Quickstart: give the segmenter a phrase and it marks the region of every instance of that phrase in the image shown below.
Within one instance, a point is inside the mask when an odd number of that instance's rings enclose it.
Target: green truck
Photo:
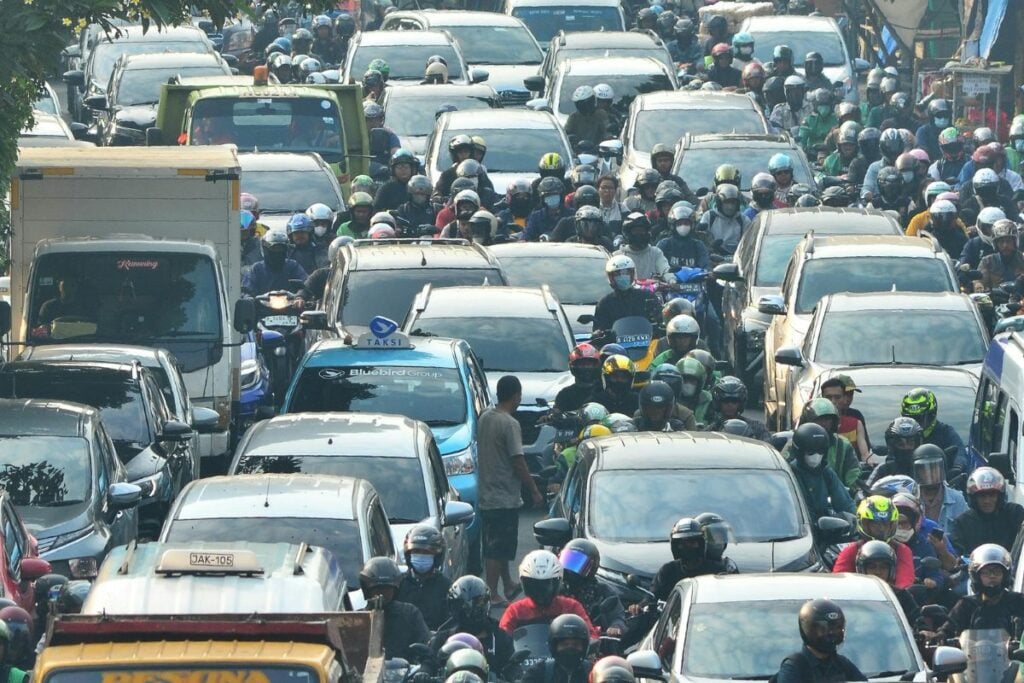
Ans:
[[[333,168],[344,187],[353,176],[367,173],[369,162],[368,135],[362,108],[362,90],[360,85],[267,84],[258,71],[255,77],[229,76],[217,77],[179,78],[162,86],[155,127],[147,130],[146,145],[192,145],[235,144],[240,152],[316,152]]]

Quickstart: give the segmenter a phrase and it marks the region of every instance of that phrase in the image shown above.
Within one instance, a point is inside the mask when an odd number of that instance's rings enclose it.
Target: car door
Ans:
[[[9,500],[5,497],[0,510],[3,533],[4,559],[4,573],[7,579],[4,586],[6,597],[15,601],[20,606],[31,612],[33,608],[32,582],[20,581],[21,574],[20,565],[21,560],[28,555],[29,545],[27,534],[17,514]]]
[[[458,495],[450,488],[439,451],[432,437],[428,435],[426,448],[428,462],[427,475],[432,497],[438,506],[438,519],[447,549],[444,572],[448,577],[453,579],[466,573],[468,555],[467,534],[463,532],[465,525],[444,526],[444,512],[446,503],[458,500]]]
[[[678,587],[671,592],[660,617],[650,635],[648,648],[656,652],[661,660],[663,672],[671,672],[675,657],[682,611],[682,593]]]
[[[126,482],[127,478],[124,468],[117,457],[111,440],[102,424],[97,424],[94,434],[94,446],[97,452],[98,488],[97,498],[100,503],[98,520],[110,527],[110,541],[107,549],[114,546],[127,544],[137,537],[137,515],[136,508],[126,510],[114,511],[109,504],[107,490],[110,484]]]
[[[367,536],[369,543],[370,557],[377,557],[381,556],[399,560],[394,547],[391,534],[390,526],[379,497],[375,495],[369,499],[366,518],[367,528]]]
[[[198,454],[192,449],[192,439],[182,441],[162,439],[160,444],[168,463],[174,485],[174,494],[177,495],[181,488],[195,478],[198,472]],[[144,395],[144,399],[158,435],[163,431],[163,424],[176,419],[168,407],[163,394],[149,372],[144,371],[140,383]]]

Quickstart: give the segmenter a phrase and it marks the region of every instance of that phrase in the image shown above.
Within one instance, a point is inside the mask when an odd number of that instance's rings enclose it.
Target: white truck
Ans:
[[[11,188],[10,303],[0,302],[0,334],[10,329],[11,357],[27,346],[64,343],[127,344],[166,348],[178,359],[193,404],[215,410],[221,416],[216,432],[199,436],[199,449],[202,456],[218,456],[229,451],[234,414],[238,407],[241,332],[252,328],[245,304],[233,315],[233,307],[241,295],[241,248],[239,230],[239,161],[231,146],[173,147],[28,148],[21,150]]]

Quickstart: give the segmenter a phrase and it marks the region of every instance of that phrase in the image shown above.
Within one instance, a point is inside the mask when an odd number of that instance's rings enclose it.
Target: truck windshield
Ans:
[[[66,668],[53,671],[44,678],[45,683],[190,683],[194,681],[205,683],[317,683],[319,677],[314,671],[300,666],[279,667],[275,666],[248,666],[244,665],[218,666],[203,662],[194,666],[179,666],[163,667],[150,664],[141,664],[137,666],[107,666],[100,668]]]
[[[68,340],[149,345],[165,341],[219,342],[221,338],[220,294],[213,262],[209,257],[199,254],[151,252],[75,252],[45,254],[37,258],[29,292],[30,332],[33,343],[60,343]]]
[[[269,97],[261,98],[212,97],[198,100],[193,108],[189,134],[189,145],[235,144],[241,152],[257,151],[317,152],[329,163],[340,163],[344,169],[344,135],[338,106],[332,99],[325,97]]]

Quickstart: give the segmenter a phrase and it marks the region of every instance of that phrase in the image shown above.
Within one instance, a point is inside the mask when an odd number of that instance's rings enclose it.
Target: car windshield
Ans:
[[[720,147],[703,147],[684,150],[675,172],[694,188],[713,187],[713,180],[715,171],[719,165],[727,163],[735,166],[741,174],[741,189],[748,190],[753,176],[760,172],[766,171],[769,159],[777,153],[781,152],[791,157],[794,163],[794,182],[814,186],[806,159],[801,152],[788,146],[752,146],[740,142],[738,146]],[[712,114],[717,117],[718,112]]]
[[[219,75],[224,75],[230,73],[220,66],[213,64],[207,66],[185,67],[177,67],[161,69],[128,69],[124,71],[117,86],[117,105],[124,106],[129,105],[154,104],[159,101],[161,85],[177,75],[184,77],[193,77]]]
[[[135,41],[131,42],[119,41],[98,43],[93,49],[92,78],[101,88],[106,88],[116,61],[122,55],[132,55],[170,52],[177,53],[207,53],[211,49],[208,44],[199,40],[192,41]]]
[[[398,270],[354,270],[349,273],[340,307],[340,322],[347,326],[368,326],[371,319],[377,316],[383,316],[398,321],[404,320],[417,293],[427,284],[432,284],[434,288],[458,286],[473,286],[487,284],[500,286],[506,284],[499,270],[491,268],[443,269],[417,268]]]
[[[938,292],[955,291],[948,266],[943,259],[926,257],[911,258],[903,257],[867,257],[862,256],[811,260],[806,263],[802,271],[797,293],[795,313],[809,315],[822,297],[838,292],[864,293],[893,291],[908,292]]]
[[[683,674],[689,678],[707,680],[766,679],[779,670],[780,661],[802,646],[796,626],[796,618],[805,600],[767,599],[763,600],[696,603],[691,606],[687,622],[682,659]],[[846,619],[846,636],[840,652],[854,662],[868,678],[875,679],[885,672],[918,671],[918,665],[905,629],[894,605],[889,601],[858,601],[838,600]]]
[[[318,152],[328,163],[338,163],[345,169],[344,149],[345,143],[337,102],[328,97],[263,97],[259,98],[209,97],[198,100],[193,107],[189,133],[189,145],[235,144],[240,151]]]
[[[974,313],[966,310],[914,310],[872,310],[841,312],[831,310],[823,318],[814,353],[814,361],[826,364],[858,365],[892,363],[949,366],[983,362],[987,349],[987,341]],[[929,339],[943,339],[941,344],[921,343]],[[956,334],[949,334],[949,330],[956,330]]]
[[[29,506],[52,507],[82,503],[89,499],[92,481],[91,460],[88,440],[81,437],[1,435],[0,440],[0,484],[16,506]]]
[[[579,86],[588,85],[592,86],[598,83],[610,85],[615,95],[613,105],[625,111],[638,94],[642,94],[659,91],[670,91],[674,89],[672,82],[666,74],[662,73],[642,74],[587,76],[569,75],[562,79],[560,87],[558,107],[561,114],[569,115],[575,111],[575,106],[572,100],[572,94]]]
[[[607,470],[598,472],[593,478],[589,504],[589,533],[596,538],[607,542],[646,543],[667,541],[666,532],[680,518],[711,510],[729,520],[736,542],[761,542],[802,537],[803,533],[798,498],[789,475],[783,471],[761,470],[647,470]],[[762,510],[773,510],[771,515],[762,514]]]
[[[805,55],[813,50],[820,53],[826,66],[841,66],[847,63],[839,35],[833,31],[810,31],[804,30],[782,31],[759,31],[755,29],[749,31],[754,39],[754,58],[765,64],[772,64],[774,47],[778,45],[786,45],[793,49],[794,66],[802,67]]]
[[[512,286],[526,287],[549,286],[562,304],[595,304],[609,292],[608,281],[604,270],[606,261],[604,257],[597,258],[519,257],[512,254],[502,253],[499,258]]]
[[[621,11],[615,6],[554,5],[518,6],[510,13],[523,21],[540,44],[546,46],[559,30],[563,30],[567,33],[583,31],[625,31]]]
[[[466,421],[466,402],[465,389],[459,371],[455,369],[432,367],[411,367],[396,365],[365,365],[356,367],[305,367],[294,384],[287,413],[310,412],[345,411],[363,413],[386,413],[404,415],[433,427],[461,425]]]
[[[326,204],[334,210],[341,208],[343,201],[326,170],[318,169],[305,171],[267,170],[253,171],[243,170],[241,177],[241,191],[258,197],[261,213],[292,213],[304,211],[306,207],[318,202]]]
[[[245,455],[240,458],[234,474],[323,474],[367,479],[379,493],[392,523],[416,523],[429,516],[422,466],[418,458],[359,456],[305,456],[295,453],[276,455]]]
[[[673,148],[680,138],[687,133],[695,135],[721,133],[762,134],[767,133],[765,124],[752,106],[750,109],[681,109],[677,108],[647,109],[637,112],[632,143],[634,149],[647,153],[658,143],[665,144]],[[721,161],[721,149],[686,150],[687,156],[698,152],[699,165],[695,159],[692,165],[699,169],[694,177],[712,177],[714,169]],[[737,157],[741,157],[753,149],[745,146],[734,148]],[[767,167],[767,160],[777,150],[773,150],[764,156],[761,170]],[[709,173],[703,170],[709,163],[713,164]],[[743,180],[750,179],[745,174]],[[688,172],[695,172],[692,167]]]
[[[563,372],[569,370],[567,357],[572,347],[555,317],[533,318],[480,317],[422,318],[416,319],[411,334],[417,336],[434,336],[463,339],[467,341],[486,371],[517,372]],[[515,339],[519,343],[509,343]]]
[[[371,45],[360,45],[352,58],[352,64],[349,70],[353,77],[360,78],[368,69],[370,62],[379,58],[385,61],[389,68],[389,81],[413,80],[420,81],[424,79],[426,60],[433,55],[441,56],[447,63],[450,81],[464,79],[460,56],[451,45],[439,44],[422,45],[418,44],[402,45],[404,44],[375,46]],[[401,32],[395,35],[402,36]]]
[[[433,131],[436,118],[435,113],[442,104],[451,104],[459,110],[487,109],[493,107],[490,98],[484,97],[430,95],[429,89],[411,88],[402,88],[388,94],[386,101],[386,123],[398,136],[427,136]],[[427,96],[422,96],[426,90]]]
[[[518,26],[475,26],[448,26],[444,27],[457,41],[467,63],[474,65],[521,65],[540,64],[543,59],[543,54],[526,29]]]
[[[866,421],[869,440],[872,444],[885,445],[884,432],[893,419],[899,416],[899,408],[903,396],[914,388],[927,384],[928,388],[935,393],[940,410],[942,422],[951,425],[966,443],[970,429],[976,392],[975,386],[938,386],[924,382],[918,382],[911,384],[865,385],[858,382],[858,388],[863,392],[857,394],[853,407],[862,413]],[[894,369],[894,374],[898,373],[898,369]]]
[[[132,380],[111,374],[102,377],[97,373],[76,368],[64,367],[58,371],[42,372],[31,370],[10,371],[0,374],[0,396],[8,398],[32,398],[70,401],[94,407],[98,409],[107,432],[117,447],[119,454],[143,449],[149,445],[151,440],[147,416],[139,386]]]
[[[518,128],[496,129],[492,128],[471,130],[472,135],[481,135],[487,142],[488,147],[486,161],[486,166],[489,173],[513,173],[536,174],[538,160],[546,153],[556,151],[564,158],[572,158],[556,126],[553,122],[550,127],[522,129]],[[438,149],[447,150],[451,137],[468,132],[448,128]],[[439,175],[450,163],[446,152],[433,160]]]
[[[358,525],[355,520],[322,518],[262,517],[233,518],[229,516],[209,519],[173,519],[167,535],[167,542],[187,544],[197,542],[229,543],[248,542],[258,538],[261,543],[285,543],[294,544],[305,543],[311,546],[317,546],[330,550],[339,563],[350,588],[358,586],[358,574],[364,559],[361,551],[362,543]]]

